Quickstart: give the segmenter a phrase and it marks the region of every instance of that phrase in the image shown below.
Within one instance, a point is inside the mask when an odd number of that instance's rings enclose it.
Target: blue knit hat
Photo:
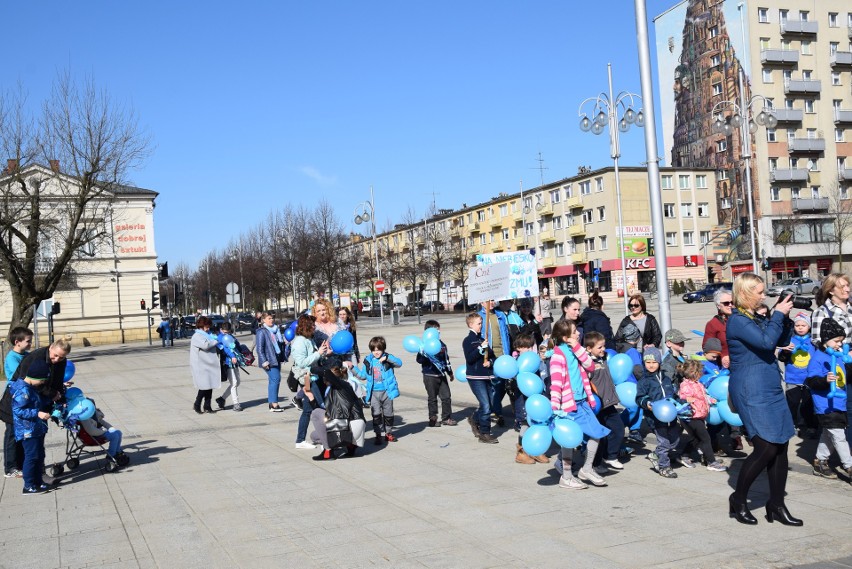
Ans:
[[[658,363],[662,363],[662,353],[658,348],[654,347],[649,347],[644,350],[643,355],[643,361],[655,361]]]

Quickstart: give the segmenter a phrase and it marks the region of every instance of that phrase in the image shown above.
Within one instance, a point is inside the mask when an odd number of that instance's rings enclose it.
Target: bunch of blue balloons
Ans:
[[[725,422],[733,426],[742,426],[743,424],[741,417],[733,411],[728,401],[729,395],[729,384],[730,376],[728,370],[721,370],[719,373],[703,375],[700,381],[707,386],[707,394],[718,402],[710,406],[710,410],[707,419],[707,423],[713,425],[717,425]]]
[[[440,331],[436,328],[428,328],[423,331],[422,338],[415,335],[410,335],[403,338],[402,344],[404,349],[410,353],[423,353],[430,356],[435,356],[441,352],[442,347],[440,339]]]
[[[67,401],[66,406],[68,417],[75,417],[79,420],[87,420],[94,416],[96,409],[93,402],[85,397],[81,389],[76,387],[72,387],[66,390],[65,396]]]
[[[525,407],[530,426],[522,436],[522,446],[525,452],[531,456],[537,456],[546,452],[554,441],[564,448],[575,448],[582,443],[584,435],[582,429],[568,416],[557,416],[553,411],[549,400],[539,392],[528,397]]]

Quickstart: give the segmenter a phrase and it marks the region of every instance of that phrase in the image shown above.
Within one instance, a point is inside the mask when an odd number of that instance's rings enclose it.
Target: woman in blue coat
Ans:
[[[778,521],[786,525],[802,526],[802,521],[791,516],[784,503],[788,464],[788,445],[795,432],[791,414],[784,394],[780,372],[775,355],[775,347],[789,344],[793,325],[787,316],[792,307],[791,297],[786,297],[779,301],[769,317],[758,316],[755,311],[765,300],[765,288],[763,280],[753,273],[745,273],[737,278],[733,287],[733,300],[736,308],[728,320],[726,330],[730,360],[729,404],[740,415],[753,445],[753,451],[743,464],[736,483],[735,492],[729,497],[730,515],[742,523],[752,525],[758,523],[747,507],[747,496],[749,488],[760,473],[765,469],[768,475],[770,496],[766,504],[766,518],[768,522]]]

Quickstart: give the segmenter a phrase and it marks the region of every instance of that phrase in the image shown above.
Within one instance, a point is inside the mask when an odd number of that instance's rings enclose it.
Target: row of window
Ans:
[[[678,175],[678,188],[682,190],[687,190],[692,189],[692,175]],[[669,190],[674,189],[674,176],[670,175],[661,175],[661,188],[664,190]],[[707,189],[707,176],[702,174],[698,174],[694,176],[695,178],[695,189]]]
[[[693,218],[693,203],[681,203],[680,208],[681,218]],[[698,217],[710,217],[710,208],[708,203],[699,201],[697,209]],[[676,204],[672,203],[664,203],[664,218],[676,218]]]
[[[790,199],[819,199],[822,197],[826,197],[819,186],[811,186],[809,196],[807,193],[808,188],[803,189],[799,187],[791,187],[791,192]],[[778,187],[770,187],[770,200],[776,202],[781,201],[781,189]],[[837,188],[837,198],[843,200],[849,199],[849,187],[845,186],[841,186]]]
[[[758,23],[770,23],[770,12],[769,8],[763,7],[757,7]],[[830,12],[826,15],[829,28],[836,28],[840,27],[840,14],[835,12]],[[778,9],[778,22],[783,24],[790,20],[791,16],[789,9]],[[792,17],[798,17],[798,21],[806,22],[810,21],[810,12],[806,10],[799,10],[797,13],[793,12]],[[847,23],[847,27],[852,27],[852,12],[846,13]]]
[[[795,170],[806,164],[806,169],[812,172],[816,172],[820,171],[820,162],[819,158],[809,158],[805,160],[800,160],[799,158],[791,157],[789,159],[789,169]],[[775,172],[778,168],[778,162],[779,158],[775,157],[768,158],[768,164],[770,172]],[[837,157],[837,171],[846,170],[846,157]]]
[[[767,84],[775,83],[774,78],[776,70],[764,67],[762,70],[762,83]],[[841,71],[831,71],[831,86],[842,86]],[[806,69],[801,71],[801,81],[813,81],[813,70]],[[788,84],[789,82],[794,80],[792,76],[792,70],[781,70],[784,84]],[[713,85],[713,95],[722,95],[722,83],[720,82]]]
[[[812,46],[812,40],[802,39],[799,43],[799,48],[795,51],[799,51],[803,55],[813,55]],[[761,37],[759,41],[760,49],[764,51],[772,49],[770,37]],[[780,49],[783,51],[793,51],[793,45],[790,40],[782,39],[780,43]],[[829,42],[829,55],[833,55],[840,51],[840,42]],[[852,41],[849,44],[849,51],[852,51]]]

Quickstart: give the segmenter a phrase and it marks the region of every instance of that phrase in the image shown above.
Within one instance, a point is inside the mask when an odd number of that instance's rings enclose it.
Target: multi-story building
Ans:
[[[586,295],[597,286],[610,302],[625,293],[654,291],[656,284],[655,244],[652,235],[647,169],[634,167],[620,168],[622,223],[618,225],[618,204],[613,167],[592,171],[585,170],[576,176],[513,194],[501,194],[491,200],[456,210],[443,210],[431,218],[395,228],[377,236],[377,247],[388,301],[405,303],[418,298],[455,302],[464,296],[466,275],[479,254],[529,250],[534,250],[539,274],[539,289],[547,287],[553,295]],[[706,244],[713,241],[717,215],[715,195],[715,171],[662,168],[661,177],[669,280],[698,283],[707,280]],[[373,259],[372,240],[361,240],[362,258]],[[624,259],[627,281],[622,278],[619,235],[623,235]]]
[[[767,260],[766,268],[775,278],[800,275],[819,276],[841,268],[839,261],[848,261],[852,252],[852,202],[848,193],[852,182],[852,18],[852,5],[842,0],[686,0],[655,19],[665,153],[667,162],[675,167],[716,169],[719,230],[730,229],[730,237],[744,231],[746,238],[732,239],[729,247],[715,247],[714,256],[738,269],[748,268],[754,255]],[[759,248],[753,252],[747,237],[749,199],[746,169],[750,160],[755,224],[753,229]],[[753,120],[763,113],[751,129],[738,129],[734,116],[749,113]],[[714,123],[731,126],[719,132],[712,127]]]

